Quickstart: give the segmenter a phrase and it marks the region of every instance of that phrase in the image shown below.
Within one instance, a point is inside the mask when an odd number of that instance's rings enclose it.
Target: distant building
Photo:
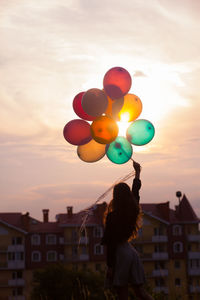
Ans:
[[[105,248],[100,244],[103,233],[103,226],[102,217],[107,206],[106,202],[97,205],[91,209],[74,213],[71,206],[67,207],[66,213],[58,214],[55,222],[49,222],[48,209],[43,209],[43,222],[39,221],[29,216],[29,213],[0,213],[0,300],[30,300],[32,274],[33,270],[52,263],[61,262],[70,268],[77,270],[105,271]],[[173,300],[177,299],[188,300],[195,300],[200,299],[200,233],[198,228],[199,220],[185,195],[184,195],[174,210],[169,208],[169,202],[164,203],[142,204],[143,215],[143,225],[133,243],[140,254],[143,261],[148,282],[155,293],[163,293],[163,299]]]

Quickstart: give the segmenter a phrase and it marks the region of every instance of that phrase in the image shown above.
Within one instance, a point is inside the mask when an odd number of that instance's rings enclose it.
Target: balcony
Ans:
[[[189,287],[190,289],[190,293],[200,293],[200,286],[191,286]]]
[[[87,254],[80,254],[79,259],[81,261],[88,261],[89,259],[89,255]]]
[[[200,259],[200,252],[188,252],[188,258],[191,259]]]
[[[193,242],[200,242],[200,234],[198,235],[188,235],[187,237],[188,241]]]
[[[200,268],[192,268],[194,269],[190,268],[188,270],[188,275],[191,276],[200,276]]]
[[[153,260],[168,260],[168,253],[166,252],[154,252],[152,255]]]
[[[9,245],[7,249],[9,253],[10,252],[24,252],[24,245]]]
[[[78,238],[65,239],[64,243],[65,245],[78,244],[88,244],[89,242],[89,238],[87,237],[80,237],[80,239]]]
[[[155,293],[161,293],[168,294],[168,288],[164,286],[160,286],[162,287],[156,287],[153,289]]]
[[[166,269],[161,269],[157,270],[153,270],[152,275],[154,277],[161,277],[168,276],[168,270]]]
[[[20,286],[24,286],[25,284],[25,280],[22,278],[18,278],[16,279],[12,279],[8,281],[8,285],[11,286],[15,287]]]
[[[11,300],[25,300],[25,296],[21,295],[19,296],[10,296],[6,299]]]
[[[160,242],[158,243],[163,242],[167,242],[168,241],[168,237],[165,235],[154,235],[156,236],[152,236],[152,242]]]
[[[17,261],[18,260],[14,261],[8,261],[7,264],[7,268],[10,269],[24,269],[25,267],[25,261],[23,260],[19,261],[21,260]]]

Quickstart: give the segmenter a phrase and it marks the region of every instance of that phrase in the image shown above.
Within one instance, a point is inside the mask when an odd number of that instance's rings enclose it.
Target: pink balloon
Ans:
[[[87,121],[79,119],[74,119],[66,124],[63,130],[63,134],[66,141],[73,145],[83,145],[89,142],[92,138],[91,134],[90,125]]]
[[[80,93],[76,95],[73,101],[73,107],[74,111],[80,118],[85,120],[92,121],[96,118],[94,117],[89,115],[84,111],[81,103],[83,95],[86,93],[84,92],[80,92]]]

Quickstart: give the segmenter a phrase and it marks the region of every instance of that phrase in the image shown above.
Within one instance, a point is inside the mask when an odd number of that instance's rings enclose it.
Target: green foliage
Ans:
[[[86,271],[84,272],[72,271],[68,269],[64,266],[60,264],[54,264],[40,270],[34,271],[33,276],[33,288],[31,298],[33,300],[93,300],[106,299],[103,288],[104,284],[104,275],[99,273],[95,273]]]
[[[33,272],[33,286],[31,298],[33,300],[116,300],[118,299],[114,291],[104,290],[104,278],[105,274],[103,273],[87,271],[76,271],[70,270],[61,264],[55,264],[53,265],[49,265],[43,269],[37,270]],[[155,300],[164,300],[165,296],[162,294],[153,294],[151,287],[147,286],[145,288],[147,292],[153,296]],[[129,294],[129,300],[136,300],[133,290],[130,287]]]

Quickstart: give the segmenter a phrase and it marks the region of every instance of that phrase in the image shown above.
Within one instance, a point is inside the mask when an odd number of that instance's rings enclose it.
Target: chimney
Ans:
[[[43,214],[43,221],[44,223],[48,223],[49,221],[49,209],[44,209],[42,210]]]
[[[73,214],[73,206],[67,206],[67,214],[68,216],[72,216]]]
[[[29,220],[30,222],[29,216],[29,212],[27,212],[23,214],[22,213],[21,218],[23,228],[27,231],[29,230]]]

